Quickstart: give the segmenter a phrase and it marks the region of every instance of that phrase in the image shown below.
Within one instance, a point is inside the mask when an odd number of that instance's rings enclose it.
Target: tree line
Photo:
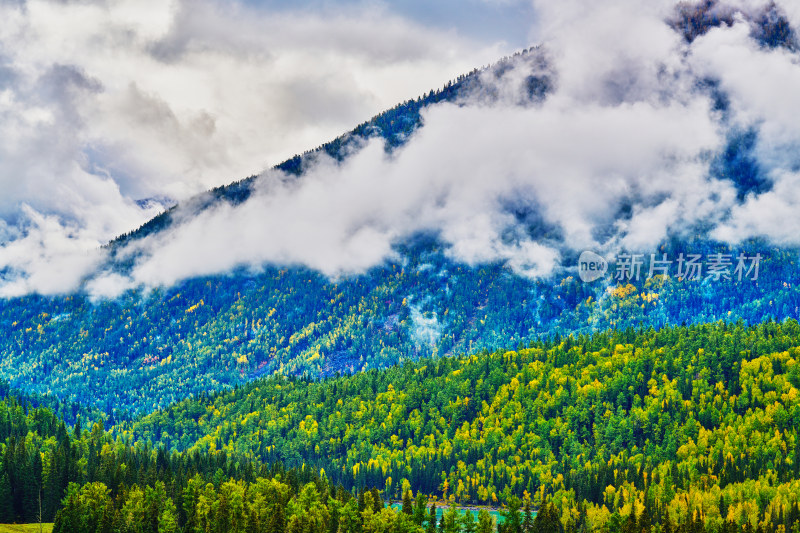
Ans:
[[[790,526],[796,523],[800,470],[800,325],[793,320],[752,325],[719,323],[661,329],[615,330],[592,335],[558,336],[511,350],[409,362],[397,367],[321,381],[276,376],[221,394],[190,400],[114,428],[115,434],[141,442],[159,442],[175,450],[224,451],[294,466],[306,464],[325,471],[332,481],[354,491],[363,486],[380,486],[388,498],[399,498],[406,487],[460,503],[499,505],[527,495],[536,509],[549,500],[558,511],[562,524],[595,529],[645,514],[653,525],[682,527],[695,521],[717,532],[729,522],[738,527]]]

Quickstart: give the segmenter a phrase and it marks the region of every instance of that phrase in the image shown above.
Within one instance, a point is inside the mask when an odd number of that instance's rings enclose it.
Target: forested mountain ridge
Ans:
[[[543,100],[557,83],[557,72],[548,61],[547,51],[540,46],[534,46],[447,82],[442,88],[400,104],[389,110],[377,115],[348,132],[327,143],[277,164],[274,168],[295,176],[301,176],[305,169],[322,153],[340,162],[351,155],[366,138],[384,138],[387,152],[402,145],[414,131],[422,125],[420,112],[426,108],[443,102],[460,103],[468,100],[486,102],[497,100],[500,86],[510,77],[522,74],[520,97],[516,104],[529,105]],[[680,3],[669,24],[690,43],[715,27],[734,25],[737,13],[736,9],[716,0],[704,0],[699,2]],[[741,186],[743,193],[763,185],[751,158],[754,142],[753,131],[743,131],[732,138],[727,152],[720,162],[722,165],[734,163],[734,168],[720,168],[719,173],[728,175]],[[751,16],[757,17],[752,27],[753,36],[763,47],[797,50],[800,45],[796,33],[784,15],[774,3]],[[200,211],[220,201],[238,204],[248,199],[259,176],[251,176],[216,188],[187,202],[185,211],[194,212]],[[130,242],[167,228],[175,217],[183,215],[184,206],[177,205],[138,228],[110,242],[109,247],[116,249]],[[718,105],[724,107],[725,94],[717,92]]]
[[[697,77],[698,63],[684,62],[710,32],[737,42],[753,57],[792,62],[800,49],[796,33],[774,2],[747,8],[706,0],[677,4],[671,19],[655,19],[684,71],[657,64],[655,93],[643,91],[623,67],[585,101],[560,97],[558,72],[545,48],[532,48],[383,113],[330,143],[284,162],[269,172],[205,192],[107,245],[107,259],[75,294],[0,299],[0,523],[54,521],[54,533],[734,533],[800,532],[800,251],[768,232],[774,222],[792,228],[777,207],[771,220],[734,217],[743,210],[763,213],[785,195],[786,175],[800,168],[791,157],[770,168],[765,152],[766,127],[739,119],[735,93],[720,76]],[[412,225],[414,231],[386,231],[385,249],[369,265],[339,274],[290,255],[236,255],[221,268],[189,270],[162,278],[135,275],[152,255],[163,268],[173,259],[215,258],[191,253],[221,220],[209,214],[278,205],[254,202],[277,180],[292,191],[331,175],[334,188],[346,181],[351,154],[395,164],[444,117],[443,128],[418,160],[434,168],[431,176],[420,170],[423,194],[441,203],[428,178],[464,158],[461,141],[478,153],[489,136],[470,136],[489,119],[503,118],[491,133],[509,133],[491,148],[496,157],[477,173],[461,166],[445,184],[497,202],[489,212],[470,202],[462,229],[487,229],[475,219],[497,214],[496,239],[477,240],[490,254],[459,254],[446,224]],[[519,151],[545,157],[509,124],[522,113],[529,124],[546,115],[553,100],[570,104],[546,129],[593,108],[659,110],[644,123],[657,129],[674,114],[701,114],[716,131],[708,145],[680,120],[667,136],[685,134],[691,149],[655,141],[658,171],[609,164],[609,172],[589,170],[572,182],[545,171],[521,188],[483,191],[499,160]],[[688,183],[710,193],[711,216],[691,218],[692,202],[678,208],[677,225],[641,229],[662,236],[636,240],[636,223],[681,204],[679,187]],[[598,218],[585,218],[593,260],[572,247],[569,221],[544,215],[547,208],[571,213],[570,195],[607,202]],[[248,243],[235,223],[222,225],[208,251],[221,255]],[[561,157],[581,159],[620,115],[602,113],[605,121],[576,127],[601,133]],[[381,172],[367,172],[331,204],[341,207],[377,182]],[[258,239],[287,227],[278,216],[250,233]],[[198,219],[202,238],[169,248]],[[392,183],[404,190],[417,167],[400,166]],[[537,194],[542,184],[567,192],[547,205]],[[536,270],[542,248],[558,257],[551,270]],[[513,180],[530,170],[520,158],[503,170]],[[618,254],[598,280],[589,279],[603,257]],[[92,281],[125,287],[122,292],[92,292]],[[387,206],[367,195],[365,218]],[[604,196],[592,188],[610,185],[623,193]],[[310,210],[276,209],[277,214],[308,215]],[[638,152],[622,146],[620,159],[635,159]],[[481,506],[477,519],[456,506]],[[610,135],[616,142],[648,127]],[[453,124],[473,124],[462,139]],[[318,254],[322,241],[311,238],[309,249]],[[679,93],[672,102],[660,82]],[[704,270],[691,276],[687,261]],[[453,119],[463,112],[481,121]],[[514,135],[524,142],[505,150]],[[321,209],[323,225],[334,212]],[[520,91],[502,92],[510,82]]]
[[[532,280],[517,276],[501,263],[472,267],[451,262],[433,240],[425,240],[406,250],[407,264],[395,263],[336,282],[308,269],[267,267],[261,274],[236,273],[229,276],[196,279],[145,294],[133,293],[112,301],[93,302],[81,295],[59,298],[30,297],[0,301],[0,317],[7,332],[0,340],[0,371],[15,387],[39,393],[49,393],[111,413],[144,412],[209,391],[232,386],[272,372],[317,377],[390,366],[404,359],[490,350],[558,333],[589,332],[610,328],[741,319],[754,324],[766,317],[796,317],[800,299],[795,253],[775,250],[764,256],[759,280],[707,282],[661,278],[618,283],[612,279],[588,285],[567,274],[559,279]]]
[[[667,515],[675,526],[697,520],[714,532],[748,524],[776,532],[778,525],[797,526],[800,483],[800,325],[792,320],[783,323],[769,322],[750,327],[722,323],[557,338],[508,351],[430,360],[318,382],[276,376],[200,400],[188,400],[114,429],[117,435],[199,452],[227,452],[265,460],[323,468],[332,481],[348,487],[382,485],[385,496],[398,498],[407,487],[465,503],[507,503],[530,494],[536,505],[548,498],[554,502],[565,526],[602,530],[623,523],[631,513],[663,524]]]
[[[798,249],[777,246],[767,240],[748,240],[733,247],[710,240],[699,228],[694,238],[670,237],[652,252],[675,258],[682,254],[761,255],[758,279],[686,280],[679,276],[616,280],[613,267],[604,280],[589,284],[578,281],[576,251],[563,250],[563,265],[547,277],[527,278],[501,259],[469,264],[459,261],[436,232],[417,234],[396,244],[389,259],[363,273],[332,278],[300,265],[271,264],[235,269],[223,275],[190,278],[172,285],[135,288],[114,299],[91,299],[85,291],[62,296],[29,296],[0,300],[0,375],[22,391],[49,394],[116,414],[148,412],[191,396],[232,387],[274,372],[314,378],[391,366],[403,360],[497,349],[556,334],[587,333],[616,327],[690,324],[720,320],[758,323],[770,316],[779,320],[800,317]],[[305,167],[324,155],[338,161],[359,148],[366,138],[380,137],[389,153],[424,126],[420,112],[439,103],[484,102],[499,98],[498,85],[508,76],[523,89],[514,105],[536,107],[545,101],[558,82],[543,48],[534,48],[463,77],[437,91],[381,114],[331,143],[278,165],[291,180],[302,180]],[[757,161],[757,133],[733,128],[721,153],[709,154],[709,179],[734,183],[741,203],[772,185]],[[131,268],[136,256],[121,251],[212,205],[244,203],[258,177],[221,187],[174,209],[109,245],[111,260],[105,267],[121,272]],[[684,6],[672,23],[687,42],[735,19],[713,1]],[[796,35],[773,5],[753,25],[759,46],[795,50]],[[508,214],[522,230],[546,242],[558,241],[558,231],[545,224],[534,208],[511,203]],[[707,80],[694,89],[713,98],[720,116],[726,114],[726,98],[719,87]],[[632,215],[628,204],[620,206],[620,219]]]
[[[800,436],[797,431],[800,401],[800,324],[768,322],[752,327],[723,323],[556,338],[513,350],[423,361],[318,382],[275,376],[214,396],[185,402],[106,432],[99,423],[67,427],[47,409],[25,410],[14,398],[0,402],[0,520],[36,520],[40,493],[44,519],[55,519],[56,531],[129,532],[267,531],[412,532],[491,533],[495,526],[488,514],[460,517],[453,507],[438,521],[434,510],[426,510],[429,495],[455,503],[489,503],[502,506],[500,533],[549,531],[678,532],[793,531],[800,526]],[[189,451],[154,449],[140,439],[160,433],[163,441]],[[402,497],[404,504],[400,512],[382,508],[384,499]]]
[[[105,432],[100,422],[87,429],[79,421],[70,429],[47,408],[27,409],[13,396],[0,401],[0,524],[16,523],[55,522],[53,531],[60,533],[196,533],[208,531],[248,532],[321,531],[327,530],[357,533],[363,525],[410,532],[422,531],[411,517],[383,506],[380,492],[363,489],[355,496],[329,482],[323,473],[306,468],[286,469],[279,464],[269,466],[225,453],[171,453],[145,446],[134,446]]]
[[[69,425],[74,425],[79,419],[100,421],[114,423],[114,420],[108,420],[107,414],[103,411],[74,402],[65,401],[51,394],[29,394],[9,386],[8,382],[0,380],[0,401],[22,407],[26,411],[37,409],[46,409],[52,412],[55,417]]]
[[[498,87],[514,74],[523,73],[521,99],[515,103],[522,105],[530,105],[544,98],[553,85],[552,73],[548,68],[545,51],[539,47],[531,47],[480,69],[476,69],[447,83],[441,88],[402,103],[365,121],[352,130],[316,148],[295,156],[276,165],[275,169],[299,178],[322,154],[340,162],[350,156],[362,146],[366,140],[373,138],[384,138],[386,151],[390,151],[404,144],[412,133],[422,125],[421,113],[425,108],[445,102],[458,104],[468,100],[490,102],[498,98]],[[222,201],[235,205],[242,203],[250,197],[260,176],[252,176],[213,189],[188,201],[185,206],[179,204],[152,219],[136,230],[120,236],[107,245],[113,252],[133,241],[169,228],[173,221],[188,214],[192,216]]]

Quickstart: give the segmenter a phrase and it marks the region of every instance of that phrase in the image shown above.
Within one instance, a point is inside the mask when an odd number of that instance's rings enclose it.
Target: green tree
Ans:
[[[127,497],[119,512],[119,521],[121,529],[125,533],[144,533],[147,522],[147,511],[145,501],[145,494],[136,484],[127,492]]]
[[[177,508],[172,499],[166,498],[161,507],[158,519],[158,527],[157,529],[158,533],[176,533],[179,529]]]
[[[341,507],[339,515],[339,533],[356,533],[360,530],[361,524],[361,519],[358,510],[358,504],[356,499],[351,498]]]
[[[478,518],[477,533],[492,533],[495,529],[495,519],[491,515],[486,509],[480,509],[478,514]]]
[[[270,515],[267,532],[270,533],[285,533],[286,529],[286,523],[283,504],[279,504],[274,506]]]
[[[523,517],[522,528],[525,533],[532,533],[534,529],[534,520],[531,507],[531,503],[530,498],[525,498],[524,505]]]
[[[405,514],[409,515],[409,516],[413,514],[413,509],[410,489],[405,492],[403,496],[402,507],[402,512]]]
[[[442,517],[443,529],[445,533],[460,533],[460,524],[459,513],[454,500],[453,500],[448,508],[443,513]]]
[[[416,524],[422,526],[425,520],[427,502],[427,498],[421,491],[417,491],[414,503],[413,519]]]
[[[506,508],[502,513],[504,520],[504,527],[508,533],[522,533],[522,517],[520,511],[521,507],[521,503],[520,499],[513,495],[508,501]]]
[[[428,516],[426,528],[426,533],[435,533],[437,525],[437,517],[436,506],[435,502],[430,505]]]
[[[0,523],[10,523],[14,521],[13,496],[12,488],[7,473],[3,473],[0,477]]]
[[[291,499],[288,506],[288,517],[286,531],[290,533],[322,532],[328,529],[329,514],[327,509],[320,500],[320,495],[314,483],[308,483],[302,489],[299,495]]]
[[[56,514],[53,530],[54,533],[84,533],[85,531],[82,516],[83,510],[80,495],[80,488],[76,483],[71,483],[67,488],[67,492],[62,502],[63,506]]]
[[[461,527],[461,531],[464,533],[476,533],[478,525],[472,512],[468,508],[463,514],[460,521]]]
[[[536,533],[559,533],[563,532],[563,527],[557,511],[552,502],[547,502],[539,509],[533,522],[533,531]]]

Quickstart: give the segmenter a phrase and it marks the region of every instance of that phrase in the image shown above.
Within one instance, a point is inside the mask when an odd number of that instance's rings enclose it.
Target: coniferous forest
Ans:
[[[794,531],[800,526],[800,433],[800,326],[793,320],[749,326],[727,323],[558,337],[507,350],[408,362],[401,366],[318,381],[271,376],[232,391],[179,402],[170,408],[111,427],[79,418],[69,427],[46,407],[32,407],[28,399],[9,396],[0,405],[1,457],[0,522],[55,521],[55,531],[432,531],[562,531]],[[484,512],[461,513],[456,506],[500,507],[499,516]],[[431,505],[448,508],[431,522]],[[396,509],[383,505],[388,499],[404,503]]]

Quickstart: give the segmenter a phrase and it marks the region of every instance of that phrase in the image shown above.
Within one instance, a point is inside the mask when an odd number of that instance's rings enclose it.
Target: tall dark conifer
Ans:
[[[411,498],[411,493],[410,489],[404,493],[403,497],[402,508],[402,512],[410,516],[413,514],[413,508]]]
[[[8,474],[4,472],[0,477],[0,523],[10,523],[14,522],[13,496],[12,489]]]

